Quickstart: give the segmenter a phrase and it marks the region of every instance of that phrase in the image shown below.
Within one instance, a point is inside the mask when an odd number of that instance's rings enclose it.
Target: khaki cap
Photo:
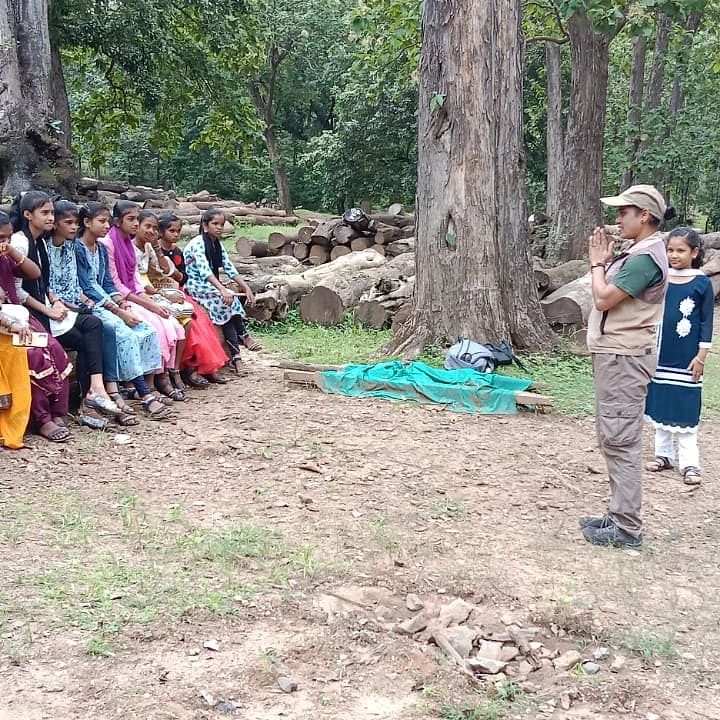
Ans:
[[[654,186],[641,184],[632,186],[620,194],[615,196],[601,198],[602,203],[609,206],[616,207],[634,206],[648,211],[652,215],[659,220],[664,220],[667,207],[664,197]]]

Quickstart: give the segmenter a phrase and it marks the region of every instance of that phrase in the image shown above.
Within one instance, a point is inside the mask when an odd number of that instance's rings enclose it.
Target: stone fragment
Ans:
[[[451,645],[458,653],[463,658],[468,658],[473,648],[474,641],[477,636],[477,631],[473,628],[466,626],[453,626],[442,631]]]
[[[474,672],[484,674],[496,675],[502,671],[505,667],[506,663],[488,658],[480,657],[469,658],[467,662]]]
[[[568,650],[553,661],[553,665],[557,671],[566,671],[578,664],[582,660],[580,653],[576,650]]]
[[[477,654],[482,657],[494,660],[501,660],[502,651],[503,647],[502,643],[492,641],[482,640]]]
[[[518,665],[518,673],[525,675],[527,675],[533,672],[533,666],[527,660],[522,660]]]
[[[459,598],[441,607],[439,617],[440,624],[446,627],[453,625],[458,625],[465,622],[474,608],[474,606]]]
[[[290,678],[285,676],[277,676],[277,683],[281,690],[285,693],[291,693],[297,690],[298,686],[296,682]]]
[[[418,595],[413,593],[409,593],[406,597],[406,608],[412,612],[417,612],[423,609],[424,604],[421,600]]]

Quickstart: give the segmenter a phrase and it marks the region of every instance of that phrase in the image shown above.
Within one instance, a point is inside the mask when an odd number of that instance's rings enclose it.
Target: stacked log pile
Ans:
[[[262,323],[284,319],[292,306],[298,303],[300,316],[304,322],[329,326],[341,323],[347,314],[355,311],[357,321],[374,328],[379,325],[365,322],[362,309],[359,314],[356,308],[376,301],[385,312],[380,327],[384,327],[403,309],[408,314],[414,279],[414,252],[390,259],[372,250],[368,249],[349,253],[322,265],[308,267],[292,256],[283,256],[259,258],[234,258],[237,267],[256,295],[255,307],[247,307],[248,315]],[[381,303],[389,301],[384,296],[396,293],[386,309]]]
[[[133,201],[160,212],[167,211],[173,212],[182,218],[183,226],[181,237],[193,237],[199,233],[200,220],[205,210],[215,207],[222,209],[226,215],[225,236],[234,234],[234,224],[236,220],[247,223],[272,226],[281,225],[297,225],[299,221],[297,217],[287,215],[284,210],[255,204],[223,199],[204,190],[186,197],[179,197],[171,190],[130,185],[126,182],[99,180],[85,177],[80,179],[77,186],[79,194],[86,199],[99,201],[111,208],[120,199]]]
[[[304,263],[314,266],[325,264],[353,252],[371,249],[382,255],[396,256],[414,251],[415,220],[413,214],[406,213],[402,205],[396,204],[390,207],[387,213],[367,215],[362,224],[354,224],[341,218],[336,218],[312,222],[293,233],[273,232],[269,235],[267,245],[256,243],[246,238],[241,238],[237,245],[238,254],[243,257],[286,256],[292,256]]]

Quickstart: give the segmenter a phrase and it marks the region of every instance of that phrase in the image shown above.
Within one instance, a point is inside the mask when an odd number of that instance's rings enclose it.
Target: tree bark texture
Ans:
[[[696,34],[700,27],[703,15],[703,10],[693,10],[684,24],[685,40],[681,45],[676,59],[672,92],[670,103],[670,122],[665,137],[669,137],[674,130],[678,115],[684,107],[685,99],[685,85],[691,53]]]
[[[485,343],[509,338],[518,348],[541,349],[549,346],[553,337],[541,310],[534,282],[529,244],[524,183],[525,165],[522,140],[522,38],[520,24],[520,0],[426,0],[423,6],[423,36],[420,69],[415,311],[412,318],[385,349],[412,358],[433,340],[466,337]]]
[[[75,195],[75,175],[71,156],[66,147],[66,140],[62,134],[56,134],[52,128],[56,120],[60,120],[60,130],[66,120],[67,96],[58,89],[57,67],[53,68],[53,51],[51,47],[48,18],[48,0],[0,0],[0,181],[3,195],[8,196],[33,188],[57,190],[70,195]]]
[[[671,20],[665,15],[660,13],[658,17],[658,25],[655,42],[653,50],[653,61],[648,86],[647,101],[646,106],[648,110],[657,109],[661,104],[666,62],[671,30]]]
[[[634,168],[640,143],[640,136],[643,98],[645,81],[645,70],[647,51],[647,40],[645,36],[641,35],[634,39],[629,87],[627,123],[628,127],[628,134],[626,140],[626,164],[621,181],[621,192],[635,183],[635,172]]]
[[[597,33],[588,17],[579,11],[572,16],[567,25],[571,51],[571,94],[565,141],[565,157],[561,186],[561,200],[558,214],[553,220],[553,227],[549,244],[549,256],[558,261],[582,258],[586,252],[587,235],[590,229],[601,222],[600,198],[602,186],[603,151],[608,77],[609,48],[613,35]]]
[[[562,177],[564,152],[564,132],[562,112],[562,83],[561,48],[557,43],[547,42],[545,46],[546,52],[547,125],[546,140],[547,164],[547,213],[550,218],[556,218],[559,210],[560,202],[560,185]]]

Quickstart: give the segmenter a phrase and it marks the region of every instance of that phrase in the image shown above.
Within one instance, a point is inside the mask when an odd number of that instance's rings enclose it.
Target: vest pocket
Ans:
[[[631,444],[640,440],[642,436],[643,422],[643,405],[638,403],[630,404],[611,402],[599,402],[598,429],[602,444],[615,447]]]

